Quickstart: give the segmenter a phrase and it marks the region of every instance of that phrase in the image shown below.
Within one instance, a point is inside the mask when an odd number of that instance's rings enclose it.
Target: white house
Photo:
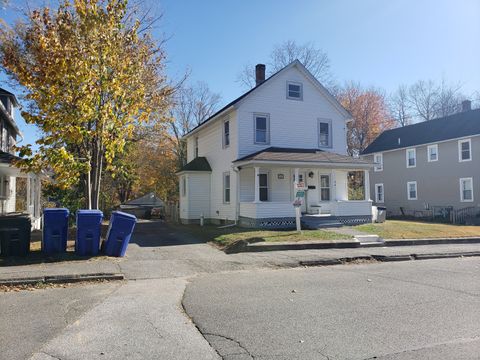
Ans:
[[[293,227],[295,222],[294,182],[303,183],[305,187],[305,197],[301,209],[305,216],[311,215],[324,219],[333,219],[342,223],[359,223],[370,222],[372,213],[368,182],[368,170],[373,166],[371,162],[347,156],[346,127],[352,117],[299,61],[295,61],[265,80],[265,65],[256,65],[256,86],[226,106],[187,134],[184,138],[187,143],[187,163],[178,173],[180,184],[180,218],[185,223],[198,222],[201,217],[213,223],[238,222],[241,226],[282,228]],[[348,200],[348,174],[352,171],[363,171],[365,175],[365,199],[354,201]]]
[[[29,213],[32,223],[32,228],[39,229],[41,225],[41,175],[30,173],[26,173],[13,166],[14,161],[20,158],[14,155],[13,147],[16,143],[17,136],[22,136],[14,120],[14,108],[19,105],[16,97],[12,93],[0,88],[0,215],[18,212]]]

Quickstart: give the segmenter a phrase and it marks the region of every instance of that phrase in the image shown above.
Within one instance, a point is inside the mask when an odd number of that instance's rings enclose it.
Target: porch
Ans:
[[[285,161],[257,161],[247,162],[238,168],[239,186],[238,192],[239,206],[238,210],[240,223],[246,226],[263,227],[289,227],[294,224],[295,210],[293,204],[296,194],[296,184],[301,184],[305,194],[302,200],[301,211],[304,215],[334,219],[342,223],[355,224],[371,222],[372,214],[369,181],[369,164],[360,160],[337,154],[327,154],[327,156],[335,156],[338,161],[315,161],[307,162],[297,161],[289,163]],[[355,183],[360,186],[352,188]],[[357,179],[352,181],[354,174]],[[324,158],[326,152],[322,151]]]

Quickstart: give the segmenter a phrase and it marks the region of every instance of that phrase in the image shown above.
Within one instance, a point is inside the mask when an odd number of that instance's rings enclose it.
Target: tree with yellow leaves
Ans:
[[[19,147],[20,155],[27,157],[17,165],[31,172],[47,168],[53,170],[56,182],[64,188],[84,182],[88,208],[98,208],[103,169],[115,172],[114,158],[124,152],[125,145],[133,135],[136,125],[147,123],[153,119],[160,122],[166,120],[172,91],[164,75],[165,53],[149,33],[149,27],[143,28],[141,21],[133,20],[135,13],[129,12],[127,0],[64,0],[56,10],[45,8],[32,11],[25,21],[19,23],[13,28],[2,27],[0,34],[0,59],[9,76],[19,83],[25,91],[25,99],[29,104],[21,113],[28,123],[37,124],[43,135],[37,142],[39,151],[33,155],[30,145]]]

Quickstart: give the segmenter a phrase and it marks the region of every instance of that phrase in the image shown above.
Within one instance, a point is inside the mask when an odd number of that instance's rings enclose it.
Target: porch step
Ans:
[[[361,247],[380,247],[385,246],[385,244],[384,240],[377,235],[356,235],[355,238],[360,241]]]
[[[301,218],[301,223],[303,228],[314,230],[324,228],[336,228],[341,227],[344,225],[333,217],[329,216],[310,216],[306,215]]]

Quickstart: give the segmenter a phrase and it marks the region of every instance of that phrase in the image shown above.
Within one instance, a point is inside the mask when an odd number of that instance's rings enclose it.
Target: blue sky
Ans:
[[[168,55],[168,74],[173,78],[179,78],[188,68],[191,72],[190,82],[205,81],[214,92],[220,93],[225,103],[242,94],[243,87],[236,80],[237,74],[245,63],[263,63],[268,61],[268,56],[273,46],[291,38],[299,43],[311,42],[328,53],[334,78],[340,83],[351,80],[360,82],[363,86],[376,86],[391,92],[400,84],[410,84],[419,79],[430,79],[439,80],[443,77],[452,82],[461,82],[462,92],[469,96],[480,89],[480,0],[392,0],[388,1],[378,0],[299,0],[294,2],[281,0],[205,1],[185,0],[162,0],[158,5],[152,0],[153,11],[164,13],[157,34],[163,33],[170,38],[166,44]],[[37,134],[32,126],[26,126],[20,119],[19,124],[25,135],[25,142],[33,142]],[[14,17],[11,12],[2,11],[2,17],[11,22]]]

